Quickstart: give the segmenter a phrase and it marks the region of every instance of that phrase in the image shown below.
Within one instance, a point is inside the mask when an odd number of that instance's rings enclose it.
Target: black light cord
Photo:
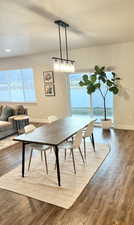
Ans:
[[[61,60],[62,58],[62,50],[61,37],[61,33],[60,24],[58,25],[59,31],[59,43],[60,55]]]
[[[65,36],[66,48],[66,58],[68,62],[68,45],[67,32],[67,26],[65,26]]]

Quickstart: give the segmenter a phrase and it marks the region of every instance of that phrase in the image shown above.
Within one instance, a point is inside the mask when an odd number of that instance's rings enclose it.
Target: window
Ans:
[[[35,102],[36,100],[35,94],[34,81],[33,72],[31,68],[27,69],[10,70],[6,71],[0,71],[0,102]]]
[[[75,115],[79,114],[80,115],[94,115],[95,117],[98,121],[102,118],[103,118],[103,101],[101,96],[100,95],[99,91],[94,92],[91,97],[89,94],[88,96],[86,88],[82,87],[79,86],[79,80],[80,82],[82,75],[83,77],[83,73],[78,73],[80,74],[72,74],[69,76],[70,86],[70,97],[72,114]],[[113,96],[111,92],[107,94],[106,102],[107,108],[107,116],[111,118],[113,117]],[[109,73],[106,75],[111,76],[111,74],[110,72],[106,72]]]
[[[69,76],[70,82],[70,96],[71,104],[72,114],[89,114],[90,108],[90,97],[87,93],[86,88],[83,88],[79,86],[79,82],[81,79],[83,74],[72,74]]]

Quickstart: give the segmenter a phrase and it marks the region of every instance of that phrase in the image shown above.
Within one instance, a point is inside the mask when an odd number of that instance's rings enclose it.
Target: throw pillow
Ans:
[[[16,109],[15,112],[16,110],[16,115],[26,114],[25,113],[25,109],[23,105],[17,105]]]
[[[0,105],[0,116],[2,112],[3,105]]]
[[[0,121],[8,121],[8,117],[15,115],[14,114],[14,109],[9,106],[6,106],[2,108],[2,112],[0,117]]]

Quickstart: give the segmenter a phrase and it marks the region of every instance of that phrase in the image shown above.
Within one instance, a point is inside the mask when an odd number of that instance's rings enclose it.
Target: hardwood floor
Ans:
[[[67,210],[23,196],[4,190],[0,189],[0,225],[134,225],[134,131],[127,131],[111,130],[111,132],[104,132],[99,128],[95,128],[95,141],[110,143],[111,145],[111,152],[100,168],[79,197],[71,209]],[[0,176],[6,173],[21,163],[21,157],[20,144],[15,147],[11,147],[5,150],[0,151]]]

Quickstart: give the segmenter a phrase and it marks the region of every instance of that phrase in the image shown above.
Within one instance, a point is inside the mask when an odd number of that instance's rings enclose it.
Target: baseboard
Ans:
[[[134,130],[134,125],[118,124],[114,124],[113,128],[114,127],[116,129],[130,130]]]
[[[39,119],[35,118],[37,119],[30,118],[30,122],[33,123],[31,122],[36,123],[48,123],[48,120],[46,119]]]
[[[120,124],[113,124],[112,127],[114,129],[128,130],[134,130],[134,125],[130,125]],[[95,126],[98,127],[102,127],[101,124],[102,123],[96,123]]]

